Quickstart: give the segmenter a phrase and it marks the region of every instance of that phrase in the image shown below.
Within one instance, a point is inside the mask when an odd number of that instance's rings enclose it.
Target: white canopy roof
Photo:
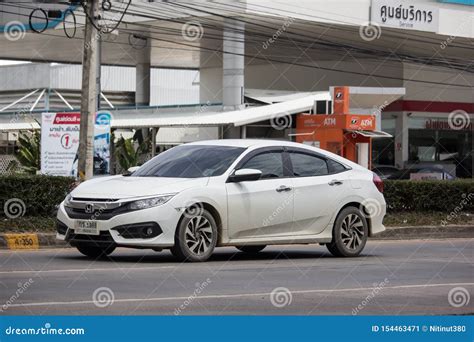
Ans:
[[[141,111],[133,110],[133,113],[129,111],[119,110],[113,112],[112,127],[117,128],[161,127],[182,127],[205,126],[215,126],[226,125],[241,126],[272,119],[273,118],[306,112],[313,108],[315,100],[330,100],[329,92],[320,92],[315,94],[292,100],[279,103],[226,112],[222,112],[212,108],[208,110],[205,106],[193,108],[183,112],[155,110],[145,110]]]

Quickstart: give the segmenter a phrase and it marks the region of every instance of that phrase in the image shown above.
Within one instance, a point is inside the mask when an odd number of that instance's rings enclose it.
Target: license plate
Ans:
[[[75,229],[74,229],[76,234],[97,235],[99,235],[99,231],[98,229],[97,222],[95,221],[87,220],[81,221],[83,220],[79,220],[75,222]]]

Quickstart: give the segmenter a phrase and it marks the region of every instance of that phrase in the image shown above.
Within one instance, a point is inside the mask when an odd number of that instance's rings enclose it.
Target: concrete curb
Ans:
[[[2,233],[0,236],[0,249],[25,250],[33,250],[47,248],[51,248],[68,247],[68,244],[62,241],[56,240],[56,233]]]
[[[387,230],[382,233],[372,237],[372,239],[381,240],[400,240],[423,239],[434,239],[457,238],[474,238],[474,225],[447,225],[445,226],[418,226],[396,227],[387,227]]]
[[[398,227],[388,227],[386,231],[371,238],[375,240],[401,240],[424,239],[466,238],[474,238],[474,225],[450,225],[448,226],[420,226]],[[33,250],[47,248],[61,248],[70,247],[66,242],[56,240],[56,233],[2,233],[0,236],[0,249],[25,250]]]

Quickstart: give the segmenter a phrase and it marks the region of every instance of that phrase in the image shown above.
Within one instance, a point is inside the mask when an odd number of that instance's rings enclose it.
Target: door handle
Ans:
[[[338,185],[342,185],[343,183],[342,181],[338,180],[331,180],[328,184],[331,186]]]
[[[291,191],[292,189],[293,188],[283,185],[282,185],[275,190],[278,192],[282,192]]]

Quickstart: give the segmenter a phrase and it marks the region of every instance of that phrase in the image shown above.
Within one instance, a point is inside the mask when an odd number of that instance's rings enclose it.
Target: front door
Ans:
[[[228,203],[228,226],[229,238],[234,239],[258,238],[290,235],[293,217],[293,184],[284,165],[282,148],[275,150],[266,150],[252,153],[252,156],[238,165],[236,169],[257,169],[263,172],[260,180],[231,183],[226,184]]]

